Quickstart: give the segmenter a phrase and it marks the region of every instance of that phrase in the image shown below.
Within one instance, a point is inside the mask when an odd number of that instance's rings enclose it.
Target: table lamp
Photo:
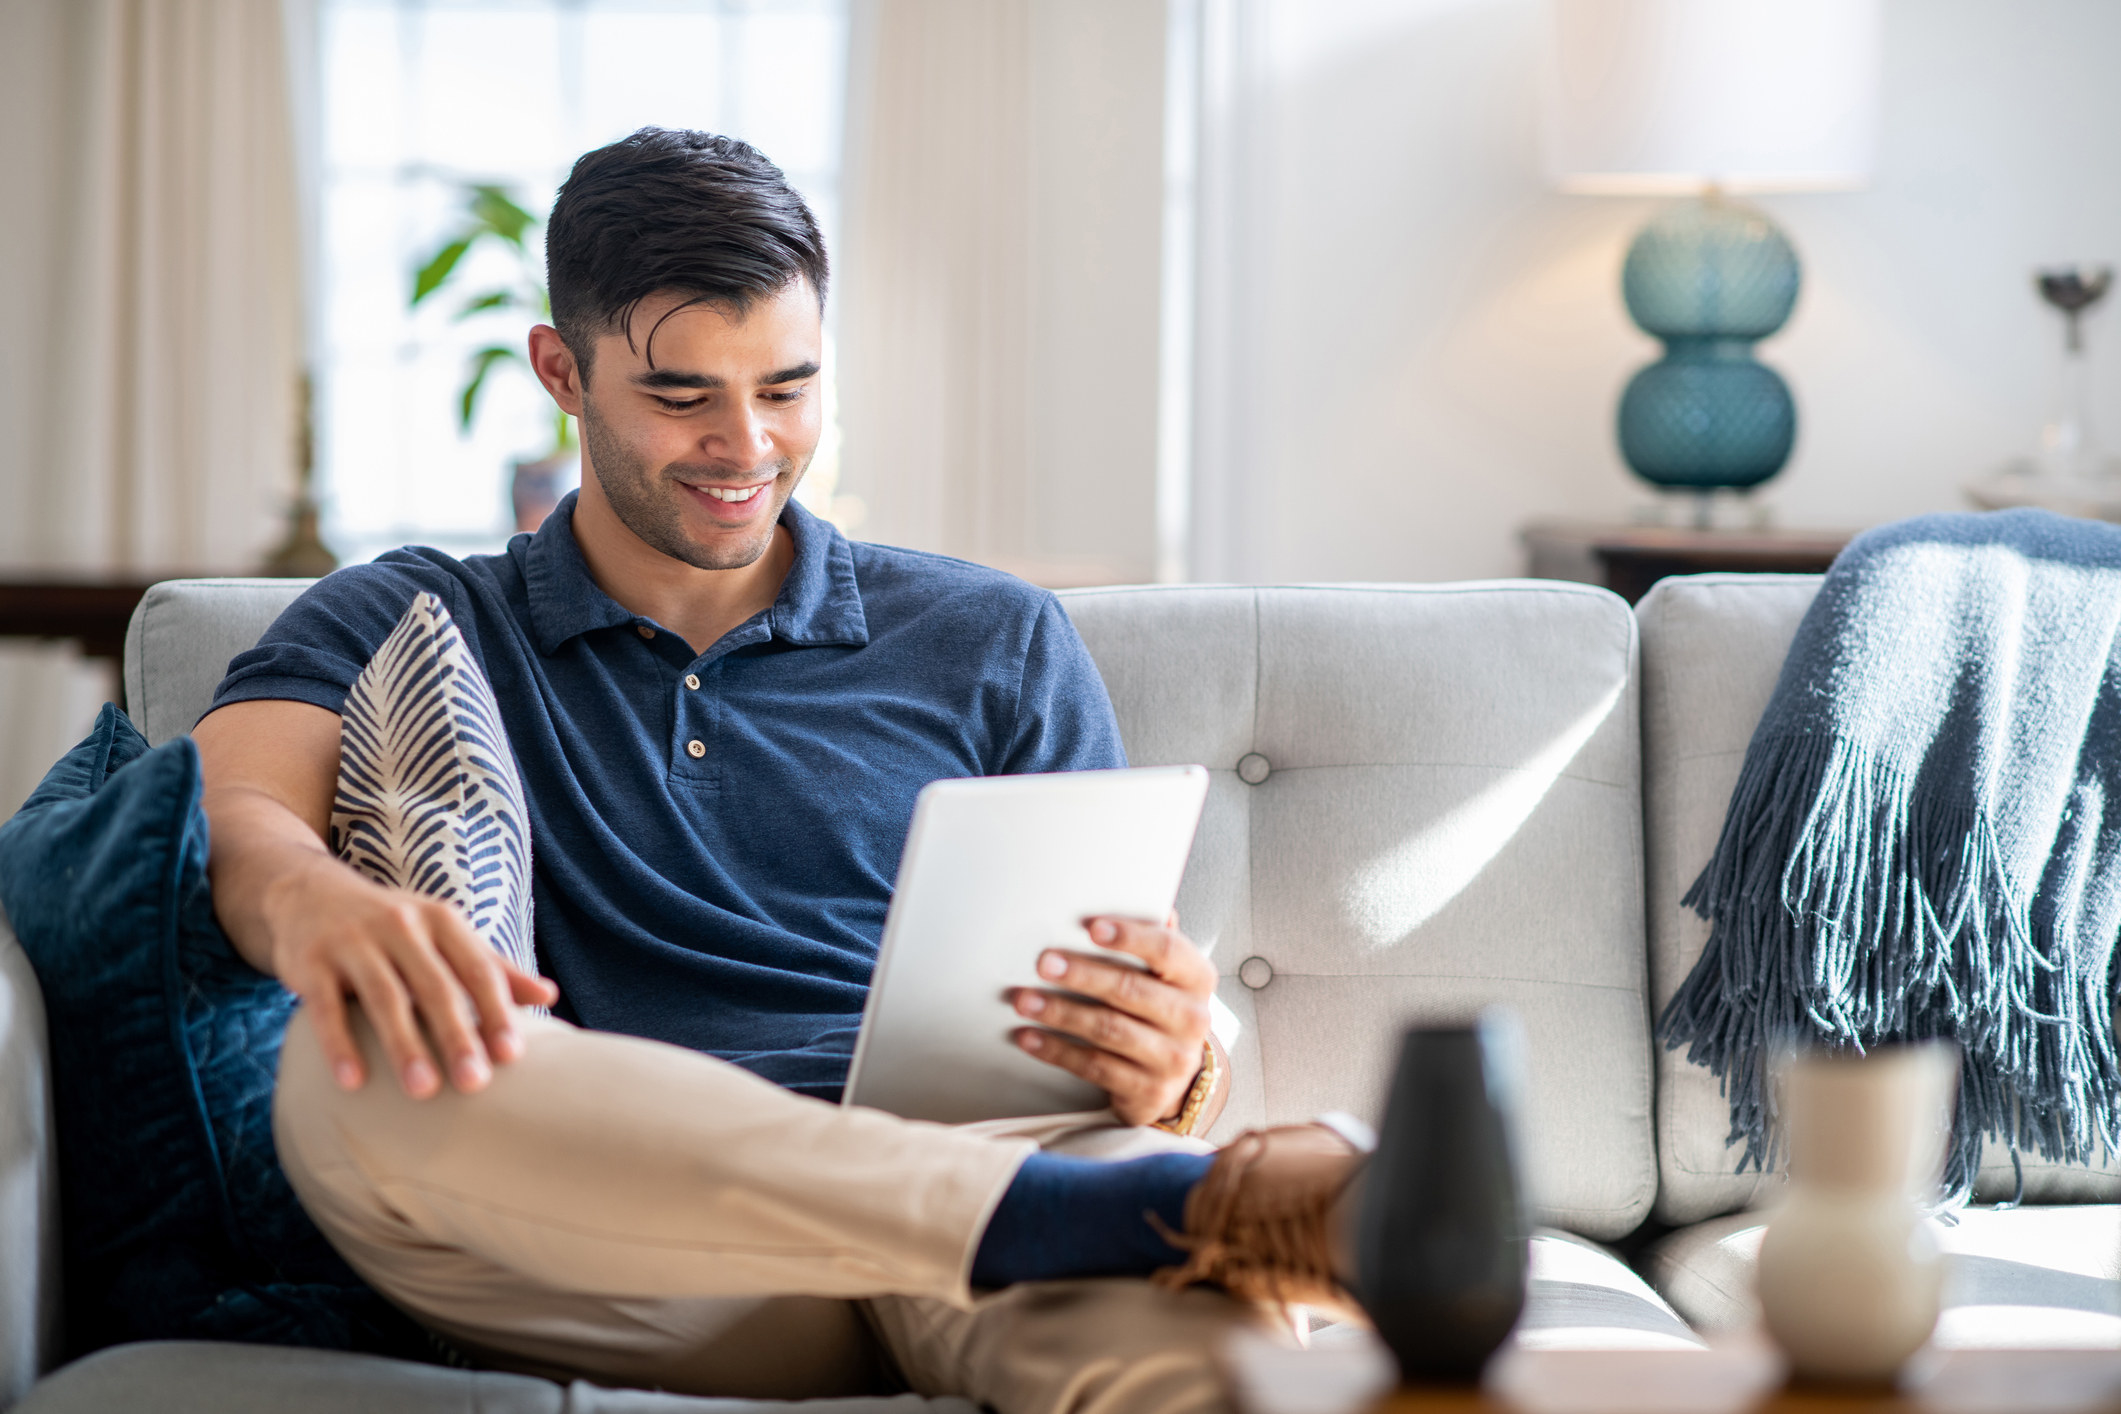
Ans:
[[[1733,198],[1736,193],[1848,190],[1867,181],[1876,142],[1880,43],[1880,0],[1553,0],[1545,80],[1544,137],[1550,175],[1564,191],[1594,194],[1688,194],[1655,214],[1631,242],[1621,275],[1625,303],[1635,323],[1665,344],[1664,356],[1633,375],[1617,412],[1622,457],[1636,474],[1657,486],[1697,491],[1705,524],[1709,491],[1757,486],[1784,467],[1795,439],[1796,409],[1784,379],[1753,357],[1753,344],[1783,327],[1801,283],[1799,260],[1788,238],[1764,213]]]

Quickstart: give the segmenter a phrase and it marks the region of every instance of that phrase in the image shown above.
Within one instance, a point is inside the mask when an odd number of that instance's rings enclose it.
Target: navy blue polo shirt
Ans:
[[[439,594],[490,678],[524,782],[532,830],[536,946],[541,967],[561,988],[560,1013],[588,1027],[660,1039],[719,1056],[797,1091],[835,1100],[842,1088],[916,794],[936,778],[1119,767],[1125,758],[1104,684],[1054,596],[1000,572],[939,556],[855,542],[791,502],[781,515],[796,555],[776,602],[697,656],[680,636],[624,609],[593,583],[572,533],[572,496],[532,535],[515,536],[503,554],[459,559],[414,547],[332,573],[298,598],[252,649],[233,659],[213,703],[288,698],[339,711],[352,683],[419,591]]]

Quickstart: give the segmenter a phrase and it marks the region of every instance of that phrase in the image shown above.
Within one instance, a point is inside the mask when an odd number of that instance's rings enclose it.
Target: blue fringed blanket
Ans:
[[[2068,1163],[2121,1151],[2121,1076],[2114,1039],[2111,966],[2121,895],[2121,526],[2014,511],[1916,518],[1859,536],[1835,563],[1798,631],[1773,698],[1751,741],[1713,859],[1684,900],[1713,923],[1707,949],[1660,1019],[1662,1039],[1723,1079],[1745,1165],[1775,1162],[1765,1071],[1775,1052],[1790,1045],[1858,1046],[1943,1036],[1963,1048],[1962,1092],[1945,1182],[1956,1193],[1971,1187],[1984,1134]]]

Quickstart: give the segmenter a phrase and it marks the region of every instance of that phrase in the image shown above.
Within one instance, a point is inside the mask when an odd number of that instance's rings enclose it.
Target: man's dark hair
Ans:
[[[724,306],[742,315],[756,299],[773,297],[799,277],[807,279],[823,304],[829,271],[824,243],[814,215],[777,166],[746,142],[705,132],[644,127],[628,137],[579,157],[555,201],[546,229],[547,279],[554,324],[587,376],[594,342],[601,333],[628,328],[641,299],[669,290],[689,296],[688,303]],[[652,328],[643,341],[652,363]]]

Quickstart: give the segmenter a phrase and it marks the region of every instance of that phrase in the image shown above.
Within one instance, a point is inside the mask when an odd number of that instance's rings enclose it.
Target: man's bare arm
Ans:
[[[355,997],[378,1032],[407,1094],[425,1098],[441,1086],[436,1050],[447,1059],[449,1076],[461,1090],[478,1090],[490,1077],[490,1066],[521,1054],[510,1001],[549,1004],[558,995],[549,982],[521,972],[482,941],[454,904],[383,887],[332,857],[325,844],[339,767],[340,716],[321,708],[289,700],[234,703],[209,715],[193,732],[201,757],[212,844],[208,868],[218,917],[242,957],[301,997],[340,1084],[356,1089],[367,1077],[347,1023],[346,1000]]]

